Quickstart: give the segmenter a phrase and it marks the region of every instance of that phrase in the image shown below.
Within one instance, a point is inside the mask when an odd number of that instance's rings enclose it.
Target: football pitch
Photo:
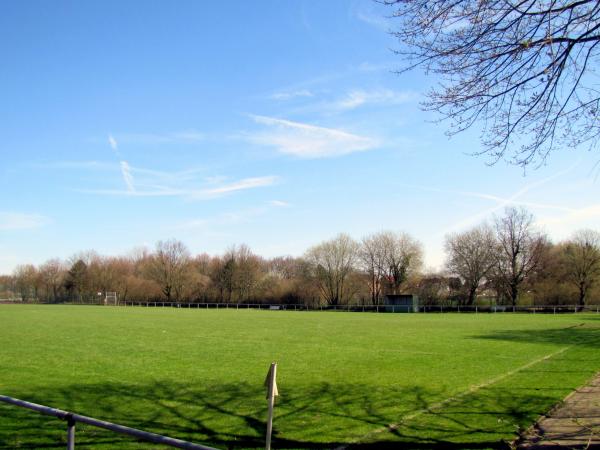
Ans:
[[[178,438],[222,448],[264,448],[267,408],[263,383],[270,363],[277,362],[279,395],[275,408],[273,449],[363,448],[468,449],[505,448],[520,431],[600,370],[600,314],[531,315],[521,314],[399,314],[99,307],[85,306],[0,305],[0,394],[6,395]],[[0,448],[64,448],[66,440],[65,422],[0,403]],[[161,448],[94,428],[77,425],[77,448],[109,449]]]

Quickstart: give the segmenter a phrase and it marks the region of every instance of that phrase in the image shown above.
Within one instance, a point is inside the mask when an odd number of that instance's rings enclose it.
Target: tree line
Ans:
[[[536,226],[533,215],[525,209],[510,207],[490,223],[483,223],[465,231],[447,235],[445,239],[446,260],[443,270],[438,273],[423,270],[423,244],[405,232],[383,231],[365,236],[358,241],[343,233],[308,249],[302,257],[283,256],[264,258],[252,252],[247,245],[232,246],[222,255],[213,256],[206,254],[192,255],[184,243],[177,240],[158,241],[154,250],[138,249],[125,256],[102,256],[94,251],[81,252],[66,260],[52,259],[38,266],[29,264],[18,266],[12,274],[0,277],[0,298],[16,298],[26,302],[102,302],[108,292],[116,292],[120,301],[200,302],[330,305],[353,304],[381,304],[387,294],[417,294],[422,304],[448,304],[471,305],[484,302],[513,305],[521,303],[551,305],[600,303],[600,233],[593,230],[579,230],[567,241],[554,243]]]

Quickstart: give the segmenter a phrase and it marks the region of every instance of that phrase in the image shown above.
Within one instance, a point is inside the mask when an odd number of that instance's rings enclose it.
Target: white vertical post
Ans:
[[[271,442],[272,428],[274,405],[275,398],[278,394],[276,379],[277,363],[273,362],[270,367],[265,384],[267,387],[268,413],[267,427],[266,440],[266,450],[271,450]]]

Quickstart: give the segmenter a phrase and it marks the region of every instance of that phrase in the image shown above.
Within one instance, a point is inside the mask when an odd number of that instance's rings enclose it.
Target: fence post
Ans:
[[[76,423],[70,415],[69,416],[67,420],[67,450],[75,450],[75,425]]]

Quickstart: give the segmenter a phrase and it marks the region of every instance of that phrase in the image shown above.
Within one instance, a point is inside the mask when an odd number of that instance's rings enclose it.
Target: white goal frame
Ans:
[[[106,294],[104,300],[104,304],[107,305],[115,305],[115,307],[118,303],[118,299],[117,292],[106,292]]]

